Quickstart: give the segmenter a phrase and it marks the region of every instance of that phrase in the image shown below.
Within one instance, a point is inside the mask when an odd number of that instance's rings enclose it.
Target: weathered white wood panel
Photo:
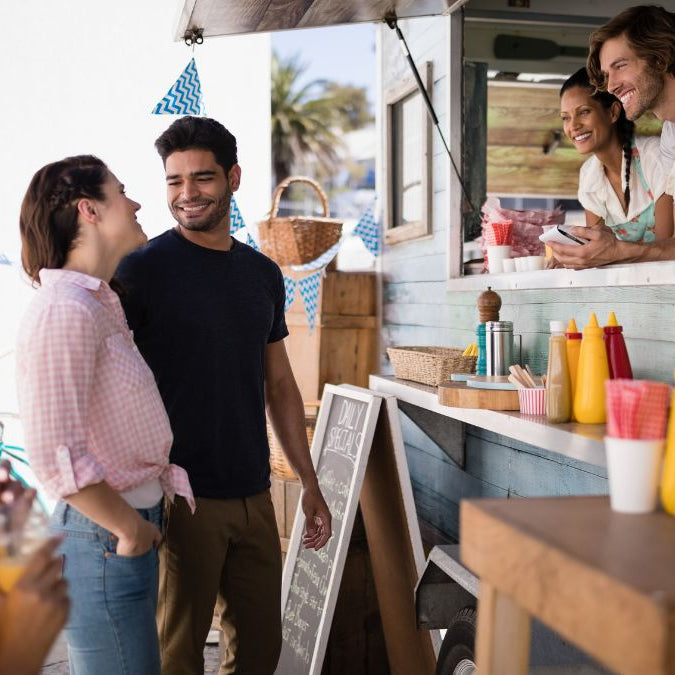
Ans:
[[[444,279],[445,275],[445,253],[434,254],[408,259],[400,263],[394,260],[384,259],[382,263],[382,270],[385,283],[400,281],[408,281],[412,278],[421,281],[439,281]]]

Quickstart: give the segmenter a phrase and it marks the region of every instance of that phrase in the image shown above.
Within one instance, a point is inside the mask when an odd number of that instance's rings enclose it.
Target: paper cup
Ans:
[[[514,259],[515,267],[516,272],[523,272],[527,271],[527,263],[525,259],[525,257],[518,257]]]
[[[486,247],[488,262],[488,268],[490,273],[502,273],[502,261],[511,257],[511,245],[500,245],[498,246],[488,246]]]
[[[611,509],[623,513],[649,513],[656,509],[658,501],[658,492],[665,440],[629,439],[605,437],[605,444]]]
[[[520,408],[520,412],[524,414],[535,415],[546,415],[545,397],[546,391],[544,387],[537,387],[535,388],[526,388],[518,389],[518,395]]]
[[[515,259],[511,258],[505,258],[501,261],[502,263],[502,272],[507,273],[515,272]]]
[[[542,270],[545,269],[546,263],[546,256],[528,256],[524,258],[527,270],[530,271]]]

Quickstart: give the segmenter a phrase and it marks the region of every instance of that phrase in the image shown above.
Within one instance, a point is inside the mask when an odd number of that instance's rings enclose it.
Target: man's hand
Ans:
[[[583,269],[591,267],[596,267],[613,263],[621,262],[618,243],[615,235],[609,227],[603,226],[601,227],[574,227],[570,229],[570,233],[579,238],[587,240],[586,245],[567,245],[554,242],[547,243],[559,263],[565,267],[575,269]]]
[[[330,538],[332,533],[331,526],[331,515],[317,482],[312,486],[307,488],[303,488],[301,500],[302,509],[305,516],[305,531],[302,541],[304,547],[318,550],[324,546]]]
[[[0,594],[0,621],[2,628],[0,635],[0,675],[37,675],[54,641],[66,622],[70,607],[66,583],[61,576],[62,558],[54,554],[61,538],[51,538],[29,558],[24,572],[14,588],[6,595]]]

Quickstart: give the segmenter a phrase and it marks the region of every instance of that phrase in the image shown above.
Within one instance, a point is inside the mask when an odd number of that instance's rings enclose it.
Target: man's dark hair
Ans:
[[[602,90],[607,85],[600,67],[600,51],[605,41],[624,35],[632,49],[638,57],[646,60],[652,70],[661,75],[675,75],[675,14],[655,5],[644,5],[628,8],[591,34],[587,67],[590,79],[593,85]]]
[[[166,164],[167,157],[173,153],[194,149],[201,149],[213,152],[217,162],[223,169],[226,175],[237,162],[237,149],[235,137],[220,123],[214,119],[203,117],[186,116],[177,120],[162,133],[155,142],[155,146],[164,164]]]

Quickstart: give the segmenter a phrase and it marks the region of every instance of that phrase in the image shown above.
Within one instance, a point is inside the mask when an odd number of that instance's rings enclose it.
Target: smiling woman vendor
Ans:
[[[580,169],[578,198],[586,213],[586,225],[593,226],[606,225],[612,229],[618,239],[635,242],[650,242],[673,237],[673,197],[666,193],[667,171],[661,162],[659,139],[655,137],[634,137],[634,123],[628,120],[618,99],[607,92],[598,91],[591,85],[584,67],[569,78],[561,87],[561,116],[564,132],[581,154],[593,154]]]

